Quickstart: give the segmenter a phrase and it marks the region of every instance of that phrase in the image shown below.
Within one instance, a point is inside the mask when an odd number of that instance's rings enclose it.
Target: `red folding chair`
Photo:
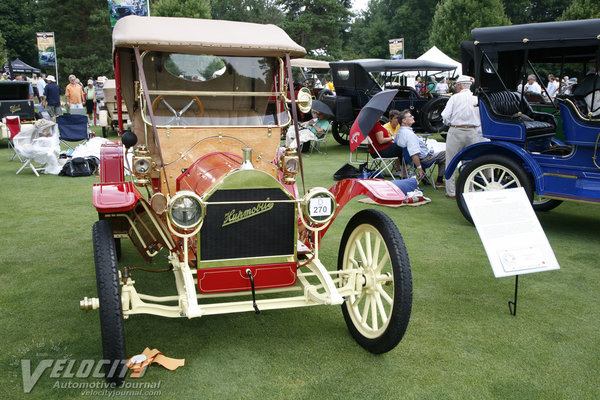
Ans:
[[[17,156],[22,163],[24,161],[21,157],[15,150],[14,146],[13,139],[21,130],[20,117],[18,116],[7,116],[2,119],[8,130],[9,136],[8,142],[9,156],[9,161],[12,161]],[[10,155],[12,151],[12,156]]]

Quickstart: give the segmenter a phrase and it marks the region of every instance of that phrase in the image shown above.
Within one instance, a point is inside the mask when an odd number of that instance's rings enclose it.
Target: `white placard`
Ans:
[[[328,217],[331,213],[332,207],[332,203],[331,198],[327,197],[316,197],[310,199],[309,206],[310,210],[309,211],[311,217],[315,217],[322,216]]]
[[[551,247],[523,188],[510,189],[494,191],[471,192],[463,194],[465,201],[489,259],[495,277],[502,277],[554,270],[560,268]]]

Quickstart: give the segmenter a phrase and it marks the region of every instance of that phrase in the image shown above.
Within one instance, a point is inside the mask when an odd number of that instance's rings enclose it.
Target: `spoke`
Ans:
[[[177,117],[178,114],[177,113],[165,99],[164,98],[162,99],[161,100],[172,113]]]
[[[354,301],[352,303],[352,307],[358,307],[358,305],[362,299],[362,295],[364,293],[361,293],[361,295],[357,296],[356,297]]]
[[[179,113],[181,115],[185,113],[188,109],[194,102],[193,98]]]
[[[366,299],[361,315],[361,322],[363,325],[366,324],[367,321],[370,308],[371,301],[371,297],[367,295]]]
[[[505,184],[502,185],[502,188],[505,188],[513,184],[514,183],[516,183],[518,187],[519,186],[518,181],[517,183],[516,179],[512,178],[510,181]]]
[[[389,295],[383,288],[384,287],[379,286],[377,289],[378,292],[388,304],[392,305],[393,304],[393,300],[392,299]]]
[[[485,189],[485,186],[481,185],[481,184],[474,180],[472,180],[471,183],[472,186],[476,186],[475,185],[482,189]]]
[[[366,266],[367,266],[372,269],[373,257],[371,246],[371,232],[365,232],[364,239],[365,239],[366,251],[367,262]]]
[[[371,299],[370,306],[371,304],[371,315],[372,327],[370,327],[374,330],[378,330],[378,320],[377,305],[375,299],[371,298],[375,296],[369,296]]]
[[[386,251],[384,255],[381,260],[377,266],[376,273],[380,274],[383,268],[387,263],[390,259],[389,257],[389,253]]]
[[[380,247],[382,242],[381,237],[377,236],[375,238],[375,245],[373,251],[373,265],[374,267],[379,259],[379,257]],[[381,269],[378,265],[375,272],[378,273]]]
[[[497,181],[498,182],[502,182],[503,179],[506,174],[506,170],[502,170],[502,172],[500,176]]]
[[[481,177],[486,184],[485,186],[482,186],[482,188],[485,188],[487,185],[488,184],[487,177],[484,175],[483,170],[479,170],[477,174]],[[493,182],[493,179],[492,180]]]
[[[382,324],[386,324],[388,319],[387,313],[382,302],[380,293],[378,291],[376,294],[375,292],[377,306],[382,320]]]
[[[356,241],[355,239],[356,248],[359,253],[363,266],[367,266],[367,260],[362,244],[358,238]]]
[[[357,262],[354,258],[348,258],[348,261],[351,263],[353,267],[358,268],[359,266],[358,260]]]

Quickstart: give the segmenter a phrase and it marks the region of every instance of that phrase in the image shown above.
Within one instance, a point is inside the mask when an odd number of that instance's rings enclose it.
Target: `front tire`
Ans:
[[[533,199],[533,188],[532,183],[527,174],[521,165],[510,158],[502,156],[491,155],[487,155],[475,159],[467,164],[460,173],[456,185],[456,198],[458,206],[462,214],[469,222],[473,222],[462,194],[468,192],[500,190],[519,187],[523,187],[531,202]]]
[[[103,357],[109,363],[104,365],[106,382],[118,385],[124,381],[127,368],[125,364],[125,341],[122,306],[121,301],[121,288],[118,273],[117,253],[111,228],[107,221],[101,220],[93,224],[93,241],[96,275],[99,304],[99,309]]]
[[[449,128],[444,123],[441,115],[448,101],[448,97],[437,97],[427,102],[421,109],[421,121],[420,121],[422,129],[429,133],[438,133],[446,130]]]
[[[409,258],[401,235],[393,221],[384,213],[374,210],[363,210],[355,215],[348,224],[343,234],[338,256],[338,270],[361,270],[354,294],[347,296],[342,308],[343,315],[351,335],[360,345],[371,353],[378,354],[392,350],[401,340],[406,330],[410,318],[412,303],[412,279]],[[347,284],[347,275],[342,275],[340,286]]]

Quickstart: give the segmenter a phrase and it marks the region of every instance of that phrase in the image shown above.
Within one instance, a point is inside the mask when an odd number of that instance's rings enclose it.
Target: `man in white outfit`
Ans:
[[[451,160],[455,157],[457,153],[468,146],[485,140],[480,133],[480,117],[477,97],[471,92],[470,88],[473,81],[471,76],[461,75],[456,82],[457,93],[450,97],[442,114],[444,124],[448,125],[449,129],[446,141],[446,159]],[[455,198],[455,179],[456,171],[454,171],[450,179],[446,180],[446,196],[450,198]]]

